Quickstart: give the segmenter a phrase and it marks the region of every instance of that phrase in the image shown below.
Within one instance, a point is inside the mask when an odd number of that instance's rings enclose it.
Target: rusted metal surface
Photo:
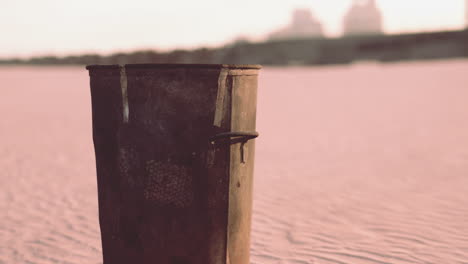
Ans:
[[[104,264],[135,263],[150,264],[245,264],[249,263],[250,227],[251,218],[255,125],[257,77],[259,65],[194,65],[172,64],[87,66],[90,72],[93,118],[93,134],[96,156],[99,202],[99,213],[103,250]]]

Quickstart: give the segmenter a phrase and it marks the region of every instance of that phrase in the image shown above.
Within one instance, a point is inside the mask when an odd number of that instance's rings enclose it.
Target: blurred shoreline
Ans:
[[[306,38],[268,41],[264,42],[257,42],[239,41],[232,44],[217,48],[200,48],[192,50],[175,50],[168,52],[159,52],[155,50],[144,50],[125,53],[121,52],[105,56],[97,54],[87,54],[61,57],[55,56],[43,56],[26,59],[0,59],[0,65],[78,65],[101,64],[152,63],[174,63],[259,64],[271,66],[296,66],[349,64],[362,61],[386,62],[432,60],[468,57],[468,30],[458,30],[456,31],[445,31],[390,35],[366,35],[335,38]]]

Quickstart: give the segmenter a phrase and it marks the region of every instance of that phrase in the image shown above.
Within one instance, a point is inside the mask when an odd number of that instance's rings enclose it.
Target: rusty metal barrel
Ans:
[[[92,106],[93,136],[96,158],[99,212],[104,264],[226,264],[249,264],[254,154],[254,138],[258,136],[256,129],[256,104],[258,65],[141,64],[123,65],[89,65]]]

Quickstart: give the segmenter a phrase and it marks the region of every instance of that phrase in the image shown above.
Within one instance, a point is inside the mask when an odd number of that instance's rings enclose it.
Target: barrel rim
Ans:
[[[148,69],[157,68],[155,69],[164,68],[189,68],[216,69],[261,69],[263,66],[256,64],[170,64],[164,63],[160,64],[154,63],[148,64],[131,64],[119,65],[115,64],[111,65],[87,65],[86,68],[87,70],[102,69],[117,69],[123,67],[127,69]]]

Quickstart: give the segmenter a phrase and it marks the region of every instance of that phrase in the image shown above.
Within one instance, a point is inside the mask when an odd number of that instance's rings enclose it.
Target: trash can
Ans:
[[[87,65],[90,76],[92,107],[93,137],[96,157],[100,225],[104,264],[225,264],[249,264],[254,154],[254,140],[258,135],[255,128],[256,110],[257,78],[260,66],[256,65],[155,64],[132,64],[124,66],[112,65]]]

